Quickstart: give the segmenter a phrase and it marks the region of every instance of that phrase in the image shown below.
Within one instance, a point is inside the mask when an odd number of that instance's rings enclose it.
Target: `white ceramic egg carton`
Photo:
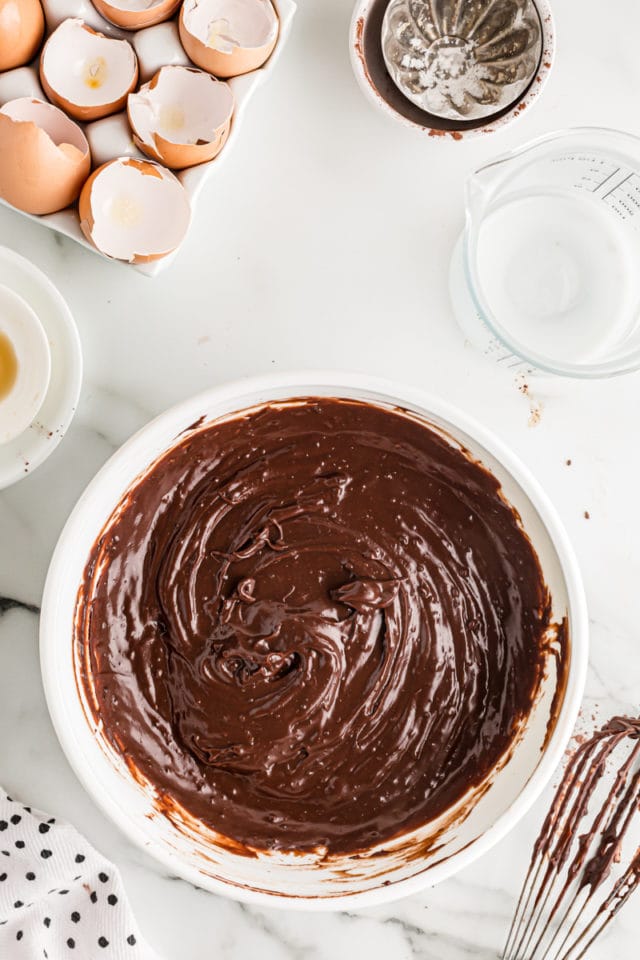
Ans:
[[[66,18],[81,18],[92,28],[108,36],[130,39],[138,58],[140,84],[147,82],[161,66],[171,64],[192,65],[181,45],[176,21],[172,20],[131,33],[120,29],[107,21],[96,11],[90,0],[43,0],[48,35]],[[295,0],[272,0],[280,21],[279,37],[274,51],[264,66],[252,72],[227,80],[235,98],[235,107],[228,139],[220,154],[212,161],[180,171],[173,171],[186,189],[193,210],[204,183],[216,172],[228,156],[238,135],[248,103],[255,90],[272,72],[287,39],[296,9]],[[129,156],[145,159],[133,142],[130,128],[125,111],[120,113],[83,125],[91,150],[93,168],[119,156]],[[0,106],[13,99],[23,97],[46,99],[40,86],[37,61],[31,65],[0,73]],[[27,217],[71,238],[101,256],[83,235],[75,207],[51,214],[40,216],[22,213]],[[153,277],[167,267],[178,250],[161,259],[148,263],[132,265],[137,271]]]

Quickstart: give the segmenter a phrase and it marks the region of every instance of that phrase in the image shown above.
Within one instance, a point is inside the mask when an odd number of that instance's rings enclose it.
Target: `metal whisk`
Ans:
[[[534,847],[532,858],[501,960],[580,960],[640,884],[640,848],[636,831],[640,826],[640,718],[614,717],[589,740],[578,747],[569,762]]]

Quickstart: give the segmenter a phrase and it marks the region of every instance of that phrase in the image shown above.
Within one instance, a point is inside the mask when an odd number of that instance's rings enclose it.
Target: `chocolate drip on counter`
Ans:
[[[615,717],[575,750],[571,757],[535,844],[532,859],[503,955],[503,960],[535,960],[539,957],[557,960],[580,960],[640,885],[640,847],[627,849],[632,826],[640,826],[640,718]]]
[[[188,434],[128,492],[94,547],[78,599],[76,649],[86,694],[108,740],[148,781],[204,823],[247,847],[352,852],[375,844],[437,817],[487,777],[510,747],[538,691],[548,658],[549,599],[536,555],[493,476],[434,431],[408,415],[364,403],[314,398],[261,408]]]

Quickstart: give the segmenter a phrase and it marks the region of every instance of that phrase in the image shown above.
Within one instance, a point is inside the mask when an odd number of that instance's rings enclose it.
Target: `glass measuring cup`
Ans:
[[[640,139],[626,133],[598,128],[576,128],[544,136],[483,166],[470,176],[466,185],[466,227],[452,263],[451,290],[455,312],[468,337],[508,367],[531,367],[557,374],[576,377],[605,377],[640,369]]]

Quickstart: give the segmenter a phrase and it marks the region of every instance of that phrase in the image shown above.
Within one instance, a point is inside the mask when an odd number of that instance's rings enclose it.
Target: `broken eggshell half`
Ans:
[[[174,169],[181,169],[212,160],[220,152],[228,137],[234,105],[233,95],[229,85],[200,70],[181,66],[165,66],[158,71],[150,82],[141,87],[138,92],[129,95],[127,109],[135,144],[146,155]]]
[[[89,144],[82,130],[57,107],[36,99],[21,98],[7,102],[0,110],[0,198],[26,213],[41,215],[55,212],[68,206],[76,200],[90,171],[91,162]]]
[[[227,78],[247,73],[261,67],[272,53],[278,37],[279,19],[270,0],[185,0],[181,10],[179,24],[180,38],[186,53],[197,66],[219,77]]]
[[[110,0],[92,0],[94,7],[103,17],[115,25],[127,30],[136,30],[160,23],[169,19],[179,7],[181,0],[150,0],[118,0],[114,2]]]
[[[154,162],[124,156],[106,163],[94,171],[83,187],[79,203],[80,226],[85,236],[93,246],[108,257],[138,264],[163,258],[178,247],[187,232],[191,214],[188,196],[183,186],[171,172]]]
[[[40,62],[40,78],[44,91],[51,101],[75,119],[89,122],[123,110],[129,92],[134,89],[138,78],[138,67],[136,55],[129,41],[107,37],[95,31],[80,19],[67,19],[51,34],[44,47]]]

